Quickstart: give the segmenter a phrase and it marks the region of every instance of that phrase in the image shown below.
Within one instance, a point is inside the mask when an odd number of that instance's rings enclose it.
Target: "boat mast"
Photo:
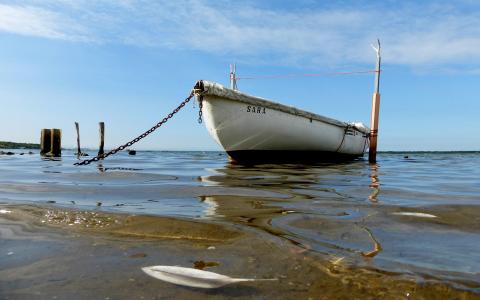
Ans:
[[[380,41],[378,38],[377,41],[378,47],[372,46],[376,53],[377,58],[376,65],[374,95],[373,93],[372,104],[371,121],[370,128],[371,126],[370,137],[369,160],[370,163],[375,163],[376,161],[377,146],[378,128],[379,119],[380,97],[379,89],[380,83],[381,61],[381,48]]]
[[[232,90],[237,90],[236,75],[236,64],[231,64],[230,67],[230,86]]]

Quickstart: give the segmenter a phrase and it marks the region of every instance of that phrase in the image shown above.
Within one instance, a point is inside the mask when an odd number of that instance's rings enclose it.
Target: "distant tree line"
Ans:
[[[14,142],[0,141],[0,149],[38,149],[40,148],[40,144],[28,143],[18,143]]]

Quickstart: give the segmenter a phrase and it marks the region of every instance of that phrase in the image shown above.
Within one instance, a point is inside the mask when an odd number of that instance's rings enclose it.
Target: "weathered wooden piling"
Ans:
[[[51,130],[49,129],[43,129],[41,130],[40,145],[40,154],[43,156],[50,151],[51,147]]]
[[[378,130],[379,119],[380,99],[379,87],[380,83],[381,61],[381,55],[380,51],[381,49],[380,42],[381,41],[377,40],[378,44],[378,48],[373,47],[377,55],[375,83],[375,87],[372,102],[371,123],[369,155],[369,163],[376,163],[377,144]]]
[[[98,155],[103,155],[104,153],[104,122],[99,122],[99,127],[100,139],[100,143],[99,148]]]
[[[41,148],[40,153],[42,156],[55,157],[61,157],[61,129],[42,129],[41,132],[41,142],[40,140]]]
[[[79,123],[77,122],[75,122],[75,125],[77,137],[77,156],[81,156],[82,154],[80,144],[80,140],[79,127]]]

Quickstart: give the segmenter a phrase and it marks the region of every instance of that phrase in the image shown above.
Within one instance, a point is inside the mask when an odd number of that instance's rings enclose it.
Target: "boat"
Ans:
[[[228,88],[217,83],[200,79],[194,86],[194,93],[199,104],[204,123],[208,131],[215,141],[225,150],[232,161],[240,163],[318,161],[332,161],[356,159],[363,156],[368,146],[370,129],[363,124],[358,122],[350,123],[337,120],[262,98],[249,95],[232,88]]]

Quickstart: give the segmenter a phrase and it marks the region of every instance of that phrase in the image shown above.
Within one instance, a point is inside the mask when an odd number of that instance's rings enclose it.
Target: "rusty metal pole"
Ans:
[[[376,163],[377,146],[378,128],[379,120],[380,98],[379,88],[380,84],[381,62],[381,52],[380,54],[381,47],[380,42],[377,38],[378,48],[373,47],[376,52],[377,56],[375,82],[375,86],[374,93],[372,99],[372,104],[371,121],[370,128],[371,126],[370,137],[369,160],[370,163]]]

